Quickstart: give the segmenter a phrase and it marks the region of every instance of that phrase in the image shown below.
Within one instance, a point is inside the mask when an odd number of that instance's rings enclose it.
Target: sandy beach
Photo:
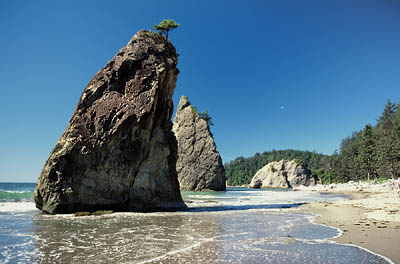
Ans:
[[[390,183],[379,184],[357,183],[352,182],[345,184],[322,185],[314,187],[300,188],[300,191],[312,191],[347,194],[351,195],[352,199],[333,203],[312,203],[304,205],[300,210],[319,214],[315,222],[339,228],[344,234],[334,239],[337,243],[358,245],[371,251],[389,258],[395,263],[400,263],[400,253],[399,249],[400,241],[400,198],[397,190],[392,189]],[[397,180],[396,185],[400,182]]]

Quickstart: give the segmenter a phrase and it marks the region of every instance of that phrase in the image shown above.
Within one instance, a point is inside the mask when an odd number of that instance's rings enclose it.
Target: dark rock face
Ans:
[[[173,130],[178,142],[178,158],[176,167],[181,190],[190,190],[199,191],[203,190],[224,191],[226,190],[225,170],[222,164],[222,160],[216,146],[208,125],[206,121],[199,117],[198,113],[194,111],[187,98],[182,96],[180,100],[174,121]]]
[[[96,74],[86,87],[68,126],[54,148],[41,173],[34,194],[34,199],[38,208],[47,213],[70,213],[78,211],[112,210],[117,211],[142,211],[173,210],[186,207],[180,194],[176,170],[177,143],[172,131],[171,117],[173,112],[172,96],[179,71],[176,67],[177,63],[177,54],[172,44],[163,37],[148,31],[140,31],[130,41],[107,65]]]
[[[254,188],[290,188],[297,187],[301,185],[305,186],[316,185],[318,181],[318,178],[310,173],[312,172],[294,160],[289,161],[283,160],[280,161],[274,161],[269,163],[259,170],[254,176],[249,186],[249,187]]]

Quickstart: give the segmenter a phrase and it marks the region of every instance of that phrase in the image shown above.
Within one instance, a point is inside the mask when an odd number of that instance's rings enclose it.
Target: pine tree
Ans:
[[[378,139],[377,143],[379,172],[380,176],[386,177],[390,175],[393,179],[395,174],[395,165],[396,161],[394,155],[394,149],[396,145],[396,138],[393,131],[394,127],[393,120],[394,122],[394,114],[396,111],[397,106],[388,100],[384,110],[378,121],[377,127]]]
[[[359,164],[357,162],[357,158],[359,154],[359,150],[360,132],[354,132],[351,137],[348,137],[343,140],[342,141],[340,149],[340,154],[337,162],[338,164],[337,177],[339,182],[346,182],[350,180],[358,180],[364,176],[361,171]]]
[[[389,99],[385,106],[384,110],[382,114],[377,120],[378,124],[377,125],[378,129],[385,135],[388,135],[393,126],[393,116],[396,110],[397,106],[393,103],[389,102],[391,101]]]
[[[168,35],[169,31],[174,29],[180,26],[181,25],[177,23],[172,19],[165,19],[158,25],[154,25],[154,29],[158,31],[159,31],[160,34],[165,34],[168,41]]]
[[[374,135],[373,128],[369,123],[361,133],[360,137],[359,148],[359,153],[356,160],[357,166],[361,168],[367,175],[368,182],[371,176],[375,171],[377,166],[377,162],[376,147],[375,148],[376,140],[376,136]]]
[[[392,165],[391,172],[392,170],[392,178],[397,178],[399,177],[400,169],[400,109],[397,105],[397,109],[393,116],[393,127],[392,132],[389,136],[389,140],[392,147],[391,149]]]
[[[199,117],[206,121],[209,126],[211,125],[215,125],[214,124],[211,120],[212,119],[210,115],[209,115],[207,110],[206,110],[201,113],[199,113]]]

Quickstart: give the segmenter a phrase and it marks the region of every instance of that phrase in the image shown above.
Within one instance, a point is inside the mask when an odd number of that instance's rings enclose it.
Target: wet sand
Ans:
[[[300,210],[307,212],[311,212],[320,215],[314,222],[339,228],[344,234],[332,240],[342,244],[351,244],[360,246],[373,252],[389,258],[395,263],[400,263],[400,198],[396,192],[387,188],[383,188],[371,186],[366,188],[352,188],[343,188],[340,190],[327,190],[331,193],[333,192],[352,195],[352,199],[333,203],[313,203],[304,205]]]

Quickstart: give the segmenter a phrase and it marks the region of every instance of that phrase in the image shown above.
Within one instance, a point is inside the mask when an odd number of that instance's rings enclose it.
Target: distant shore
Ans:
[[[400,263],[400,254],[399,250],[400,240],[400,198],[397,190],[393,190],[390,183],[378,184],[359,183],[351,182],[346,184],[318,185],[314,187],[299,188],[298,191],[313,191],[346,194],[351,195],[352,199],[330,203],[312,203],[302,206],[300,210],[306,212],[311,212],[319,215],[316,219],[317,223],[339,228],[344,234],[332,240],[342,244],[350,244],[357,245],[389,258],[395,263]],[[399,180],[395,182],[398,184]]]

